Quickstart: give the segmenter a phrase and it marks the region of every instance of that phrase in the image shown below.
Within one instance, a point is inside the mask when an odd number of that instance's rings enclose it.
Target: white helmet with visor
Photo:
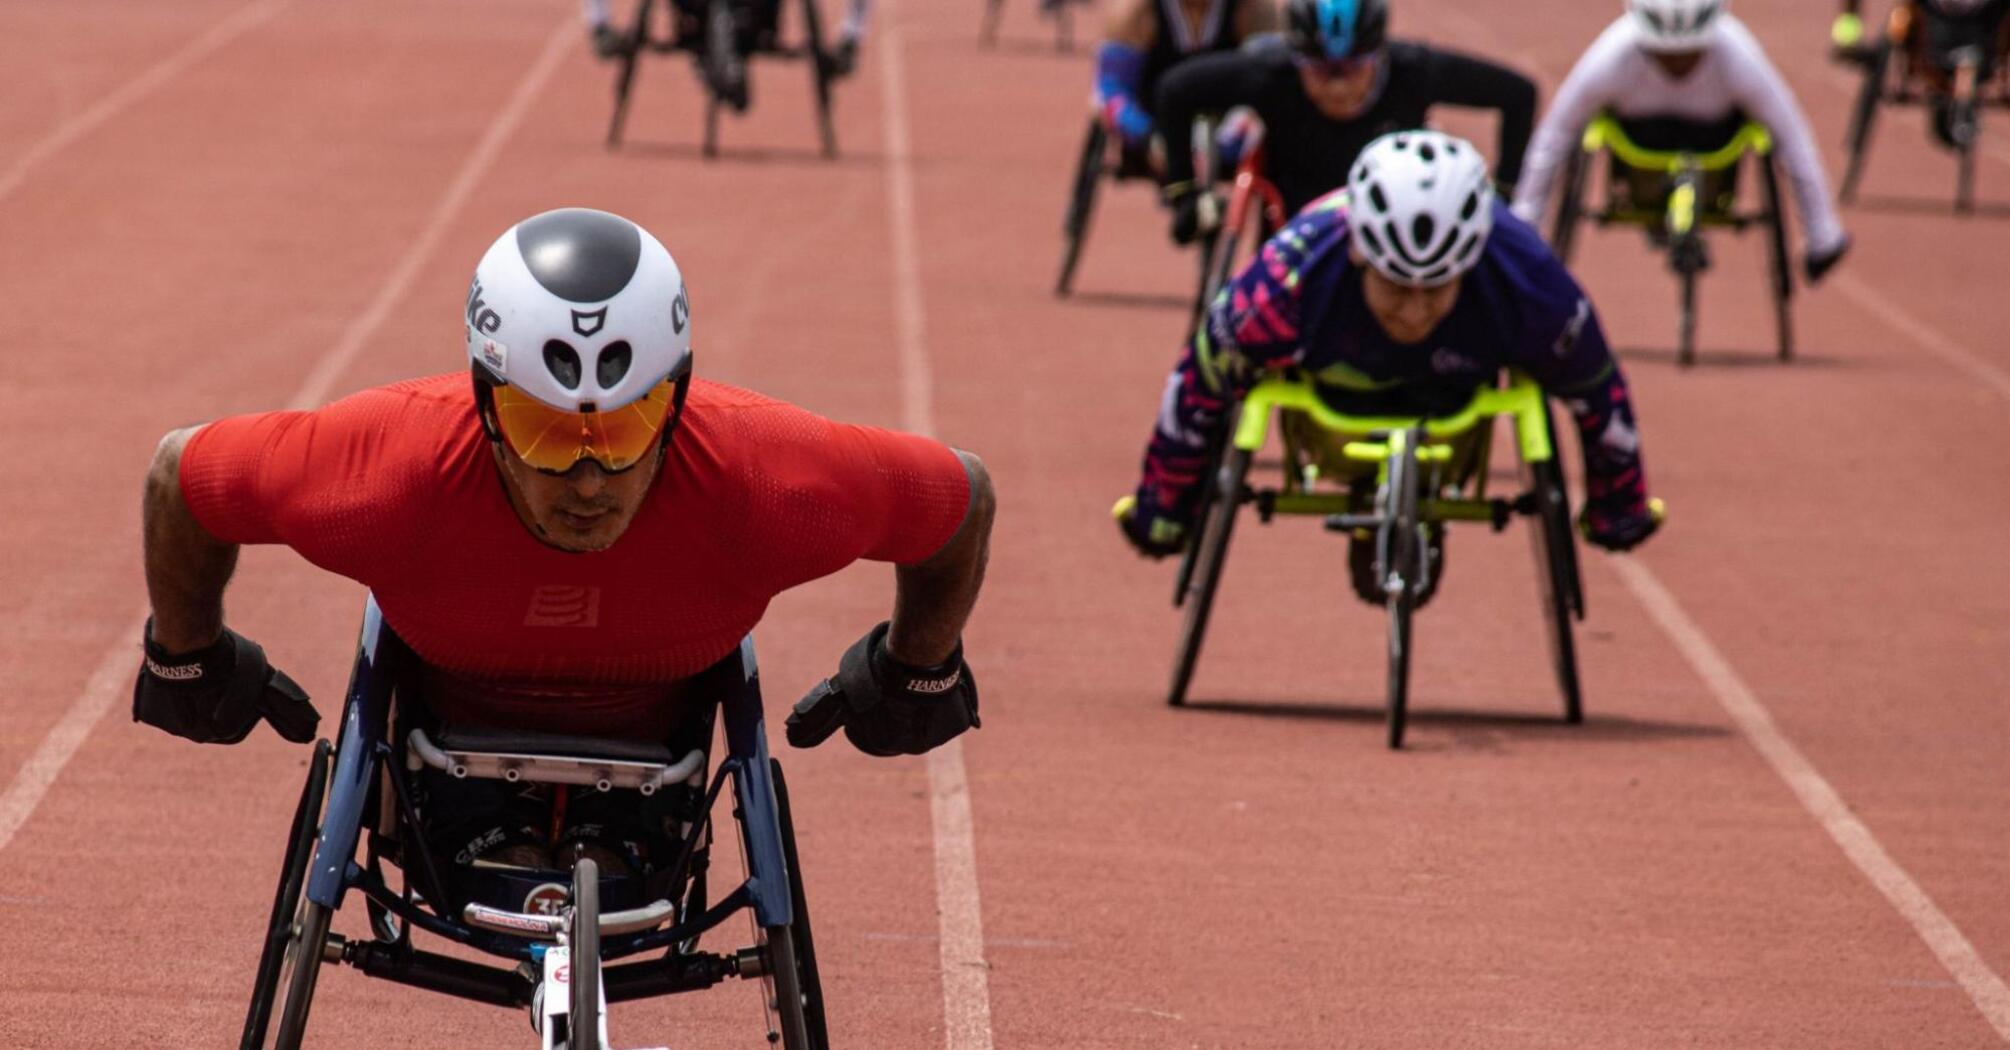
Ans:
[[[635,223],[607,212],[567,207],[520,221],[495,241],[479,263],[466,303],[467,349],[488,434],[536,469],[560,474],[591,458],[607,471],[621,471],[640,463],[674,425],[688,384],[692,357],[688,300],[679,268],[661,243]]]
[[[1640,45],[1644,50],[1662,53],[1694,51],[1704,48],[1714,37],[1729,0],[1626,0],[1627,9],[1634,21]]]

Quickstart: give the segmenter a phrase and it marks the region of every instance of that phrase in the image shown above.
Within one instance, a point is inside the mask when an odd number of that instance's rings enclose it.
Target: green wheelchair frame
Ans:
[[[1400,749],[1406,724],[1413,613],[1434,571],[1425,530],[1453,521],[1486,522],[1499,532],[1517,515],[1537,519],[1531,531],[1551,656],[1568,723],[1583,720],[1571,622],[1584,616],[1584,607],[1570,508],[1547,404],[1540,388],[1527,377],[1512,373],[1502,386],[1481,389],[1463,409],[1443,418],[1345,416],[1329,407],[1306,378],[1288,375],[1259,382],[1225,418],[1209,461],[1193,531],[1180,567],[1174,605],[1184,607],[1184,621],[1167,699],[1175,707],[1185,703],[1238,512],[1247,503],[1265,524],[1278,514],[1320,516],[1330,531],[1370,530],[1375,534],[1377,575],[1383,582],[1388,618],[1387,745]],[[1313,491],[1318,473],[1286,431],[1282,482],[1275,488],[1252,487],[1249,477],[1255,455],[1268,441],[1274,417],[1285,411],[1302,413],[1321,428],[1347,438],[1343,454],[1352,461],[1374,464],[1376,485],[1372,506],[1362,506],[1346,491]],[[1494,418],[1511,419],[1524,489],[1511,498],[1490,498],[1485,490]],[[1478,442],[1468,478],[1446,478],[1454,447],[1437,442],[1466,436]]]
[[[1602,227],[1615,224],[1643,227],[1665,244],[1680,287],[1678,362],[1687,367],[1695,362],[1696,292],[1697,278],[1706,265],[1701,235],[1710,226],[1741,232],[1754,225],[1765,225],[1777,332],[1777,355],[1782,363],[1793,358],[1791,302],[1794,291],[1780,181],[1771,134],[1761,125],[1746,122],[1725,146],[1706,153],[1648,150],[1631,141],[1615,118],[1603,114],[1590,122],[1568,164],[1564,189],[1551,242],[1557,257],[1569,264],[1580,219],[1587,219]],[[1607,152],[1618,165],[1634,171],[1665,174],[1672,183],[1664,208],[1621,207],[1615,202],[1610,178],[1605,206],[1586,214],[1583,198],[1592,158]],[[1754,157],[1763,181],[1763,204],[1756,212],[1738,212],[1733,200],[1705,201],[1703,195],[1706,177],[1732,174],[1748,154]]]

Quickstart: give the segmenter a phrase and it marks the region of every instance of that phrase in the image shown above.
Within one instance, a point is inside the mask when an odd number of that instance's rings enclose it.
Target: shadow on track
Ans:
[[[613,153],[638,159],[691,161],[709,164],[730,164],[737,163],[814,168],[881,168],[884,163],[883,155],[867,152],[841,152],[834,158],[827,158],[815,147],[759,146],[721,147],[716,157],[705,157],[700,144],[681,142],[628,141]]]
[[[1732,737],[1735,731],[1722,725],[1649,720],[1588,712],[1583,724],[1566,724],[1553,711],[1536,709],[1533,702],[1529,711],[1502,711],[1412,706],[1407,717],[1412,727],[1454,729],[1454,747],[1468,743],[1461,731],[1479,730],[1506,733],[1517,736],[1536,735],[1591,742],[1623,742],[1677,739],[1711,739]],[[1255,700],[1188,700],[1184,710],[1227,716],[1380,725],[1387,716],[1383,705],[1366,706]],[[1419,740],[1414,750],[1431,750],[1435,741]]]
[[[1852,207],[1861,210],[1886,214],[1943,216],[1957,219],[1974,218],[1996,220],[2010,220],[2010,201],[1977,201],[1970,213],[1957,212],[1951,198],[1915,197],[1892,195],[1864,195],[1859,197]]]
[[[1679,363],[1677,350],[1672,347],[1627,346],[1615,348],[1614,353],[1623,363],[1663,366],[1684,371],[1706,371],[1716,369],[1775,369],[1789,373],[1796,369],[1854,368],[1862,366],[1858,360],[1830,356],[1812,355],[1798,350],[1791,362],[1781,362],[1772,350],[1713,348],[1698,348],[1694,365],[1683,366]]]
[[[1126,292],[1118,291],[1085,291],[1077,290],[1072,293],[1068,301],[1079,304],[1094,307],[1158,311],[1179,311],[1183,313],[1192,309],[1193,297],[1170,293]]]

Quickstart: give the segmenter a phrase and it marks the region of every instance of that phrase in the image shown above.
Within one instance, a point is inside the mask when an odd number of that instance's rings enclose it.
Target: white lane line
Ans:
[[[946,1050],[993,1050],[991,1015],[971,807],[961,739],[930,752],[927,760],[940,930],[939,940],[944,1012]],[[881,11],[881,51],[889,204],[895,284],[895,320],[901,381],[903,426],[916,433],[933,434],[932,377],[925,337],[925,311],[920,274],[901,27],[890,10]]]
[[[320,403],[341,371],[386,318],[442,235],[523,115],[533,97],[556,68],[575,27],[569,14],[553,33],[542,53],[495,117],[434,210],[420,236],[392,270],[367,309],[353,321],[318,368],[307,377],[289,403],[294,408],[308,408]],[[33,813],[46,792],[106,710],[119,698],[129,694],[144,612],[105,654],[85,687],[0,796],[0,852]]]
[[[1649,568],[1635,558],[1607,559],[1629,590],[1665,632],[1750,742],[1848,858],[1916,932],[2006,1043],[2010,1043],[2010,989],[1923,888],[1891,857],[1866,824],[1855,816],[1839,793],[1780,730],[1767,709]]]
[[[4,199],[25,180],[32,169],[142,99],[218,49],[267,20],[289,4],[291,0],[254,0],[173,54],[65,122],[29,148],[0,177],[0,201]]]
[[[1838,288],[1889,327],[1958,370],[1962,371],[2010,399],[2010,374],[1911,314],[1871,285],[1846,272],[1838,272],[1830,278]]]

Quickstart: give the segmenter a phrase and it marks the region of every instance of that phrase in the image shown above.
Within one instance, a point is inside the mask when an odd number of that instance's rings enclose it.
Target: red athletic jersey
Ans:
[[[864,558],[911,564],[936,553],[956,531],[969,505],[969,482],[960,460],[944,445],[924,437],[835,422],[749,391],[695,380],[664,465],[627,531],[605,552],[567,553],[538,542],[512,509],[479,421],[466,372],[367,390],[311,412],[285,411],[228,418],[204,426],[184,448],[181,491],[200,524],[226,543],[284,543],[317,565],[370,587],[388,622],[427,663],[455,677],[499,685],[518,696],[566,697],[575,714],[615,715],[605,701],[690,676],[725,657],[754,626],[775,594]],[[599,704],[588,698],[594,687],[613,687]]]

